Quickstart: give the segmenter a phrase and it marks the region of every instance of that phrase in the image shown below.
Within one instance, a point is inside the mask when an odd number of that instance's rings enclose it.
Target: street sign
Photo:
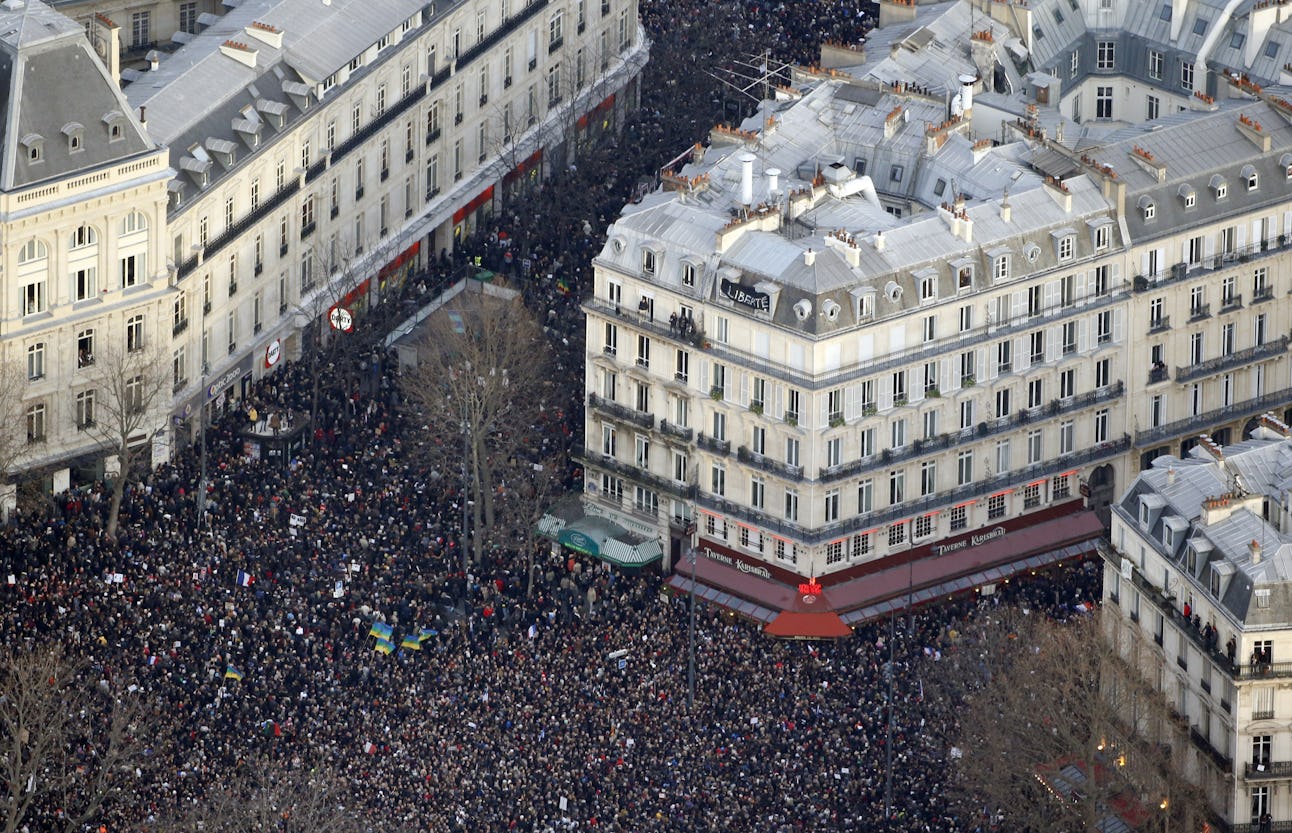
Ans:
[[[353,316],[350,310],[340,306],[332,307],[332,309],[329,314],[329,322],[332,329],[344,332],[350,332],[353,328]]]

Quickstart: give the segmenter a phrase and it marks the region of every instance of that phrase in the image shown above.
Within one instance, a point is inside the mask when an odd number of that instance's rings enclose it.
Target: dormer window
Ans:
[[[1214,193],[1216,200],[1224,200],[1227,196],[1227,182],[1221,175],[1214,175],[1210,181],[1210,186]]]
[[[1251,192],[1257,190],[1259,183],[1257,171],[1253,165],[1245,165],[1240,174],[1246,184],[1247,191]]]
[[[1186,184],[1182,184],[1177,191],[1178,195],[1182,200],[1185,209],[1193,209],[1196,205],[1196,193],[1192,186]]]
[[[1292,182],[1292,153],[1284,153],[1280,158],[1280,165],[1284,171],[1285,175],[1285,181]]]
[[[42,161],[44,157],[43,150],[44,139],[38,134],[26,134],[20,141],[25,148],[28,161],[34,163]]]
[[[1009,280],[1011,276],[1011,270],[1010,255],[1007,249],[995,249],[987,253],[992,262],[992,273],[993,281],[998,283]]]
[[[1075,235],[1067,235],[1062,237],[1058,241],[1057,253],[1059,261],[1069,261],[1074,257],[1075,247]]]
[[[83,150],[84,128],[80,123],[75,122],[71,122],[63,126],[61,132],[67,137],[68,145],[68,149],[70,153],[75,153]]]
[[[642,273],[648,276],[652,276],[656,274],[657,257],[655,252],[650,249],[642,249]]]
[[[102,123],[106,126],[109,142],[115,142],[124,138],[124,120],[125,118],[121,112],[117,110],[113,110],[104,114],[102,118]]]
[[[1142,217],[1145,222],[1155,220],[1156,212],[1155,202],[1148,196],[1146,195],[1139,198],[1138,205],[1142,213]]]
[[[956,288],[958,293],[972,291],[974,283],[974,265],[971,261],[965,260],[960,260],[952,263],[952,267],[956,277]]]
[[[1222,591],[1222,577],[1220,572],[1217,568],[1217,564],[1213,564],[1209,574],[1209,588],[1211,595],[1215,598],[1219,599]]]
[[[681,280],[682,286],[690,288],[695,287],[697,269],[695,263],[684,262],[682,265]]]

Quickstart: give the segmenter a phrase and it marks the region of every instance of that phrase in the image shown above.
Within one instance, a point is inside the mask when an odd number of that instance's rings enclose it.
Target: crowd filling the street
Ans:
[[[486,226],[408,275],[398,294],[356,317],[353,345],[328,354],[328,366],[288,360],[256,384],[247,401],[222,409],[201,437],[129,486],[115,539],[104,534],[110,487],[102,483],[25,504],[0,535],[4,561],[3,642],[23,650],[56,643],[85,663],[80,686],[118,689],[139,707],[132,731],[146,747],[124,790],[104,805],[92,830],[162,830],[255,766],[305,772],[323,766],[343,778],[348,811],[369,831],[744,830],[966,831],[986,828],[997,807],[968,816],[950,803],[957,715],[952,704],[923,694],[948,653],[965,649],[957,630],[981,607],[1015,604],[1062,618],[1098,596],[1099,569],[1076,564],[858,627],[851,638],[833,642],[777,642],[726,611],[701,605],[695,625],[696,703],[687,706],[689,597],[667,593],[657,573],[628,574],[571,552],[492,548],[462,571],[462,481],[432,465],[396,354],[381,341],[400,317],[428,303],[472,264],[497,271],[544,326],[554,380],[544,423],[514,427],[533,434],[533,459],[569,459],[581,445],[583,320],[579,307],[605,227],[641,180],[704,134],[714,117],[714,86],[695,84],[693,111],[677,110],[679,67],[738,47],[808,64],[821,39],[855,42],[869,26],[869,4],[843,2],[729,3],[659,0],[643,4],[643,24],[656,44],[639,111],[538,189],[509,198]],[[310,439],[291,461],[245,455],[242,433],[292,431],[305,424]],[[22,831],[55,830],[65,809],[51,799],[31,808]],[[568,491],[580,489],[580,470],[570,461],[562,475]]]

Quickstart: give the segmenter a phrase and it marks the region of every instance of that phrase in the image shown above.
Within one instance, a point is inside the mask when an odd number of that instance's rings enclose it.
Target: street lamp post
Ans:
[[[198,521],[199,525],[205,520],[207,485],[207,452],[206,429],[208,395],[207,390],[207,380],[208,366],[204,363],[202,367],[199,413],[200,457],[200,475],[197,498]]]
[[[461,427],[463,436],[462,479],[461,510],[461,523],[459,541],[463,579],[462,608],[464,615],[468,607],[470,589],[469,582],[469,558],[467,548],[468,508],[468,499],[470,492],[470,488],[468,476],[468,461],[470,445],[470,436],[469,421],[464,407]]]
[[[695,686],[695,626],[696,614],[695,599],[697,551],[694,543],[688,541],[691,566],[691,578],[689,598],[688,655],[688,712],[694,714]]]

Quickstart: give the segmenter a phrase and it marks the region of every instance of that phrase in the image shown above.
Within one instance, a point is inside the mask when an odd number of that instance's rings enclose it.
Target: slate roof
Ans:
[[[9,191],[120,161],[154,148],[86,39],[82,27],[38,0],[0,2],[0,93],[4,98],[5,117],[0,130],[0,190]],[[120,133],[114,140],[111,125],[116,125]],[[32,148],[38,146],[38,158],[32,159]]]
[[[1267,435],[1224,447],[1221,461],[1196,447],[1188,458],[1160,457],[1135,479],[1116,505],[1116,512],[1152,546],[1176,563],[1182,575],[1187,576],[1197,595],[1209,595],[1212,568],[1226,577],[1219,602],[1247,629],[1287,626],[1287,612],[1292,609],[1292,538],[1261,517],[1263,502],[1269,500],[1273,512],[1280,512],[1288,486],[1292,484],[1292,441]],[[1236,495],[1232,512],[1208,523],[1202,502],[1228,494]],[[1168,525],[1176,532],[1173,547],[1166,547],[1163,531]],[[1269,606],[1254,604],[1257,590],[1270,594]],[[1148,527],[1141,524],[1141,503],[1148,507]],[[1190,549],[1196,553],[1193,571],[1188,570]],[[1259,548],[1259,558],[1253,557],[1252,542]]]
[[[157,71],[144,73],[126,89],[131,105],[148,107],[148,130],[158,141],[172,145],[191,132],[191,128],[232,101],[245,99],[252,84],[270,100],[285,101],[282,83],[301,82],[312,85],[324,80],[425,6],[421,0],[334,0],[326,5],[314,0],[247,0],[220,17],[171,56],[163,58]],[[243,42],[257,51],[255,68],[250,67],[221,52],[221,45],[228,40]],[[282,29],[281,49],[249,36],[246,30],[255,21]],[[457,6],[464,0],[454,0],[444,6]],[[230,132],[224,124],[220,137]]]

